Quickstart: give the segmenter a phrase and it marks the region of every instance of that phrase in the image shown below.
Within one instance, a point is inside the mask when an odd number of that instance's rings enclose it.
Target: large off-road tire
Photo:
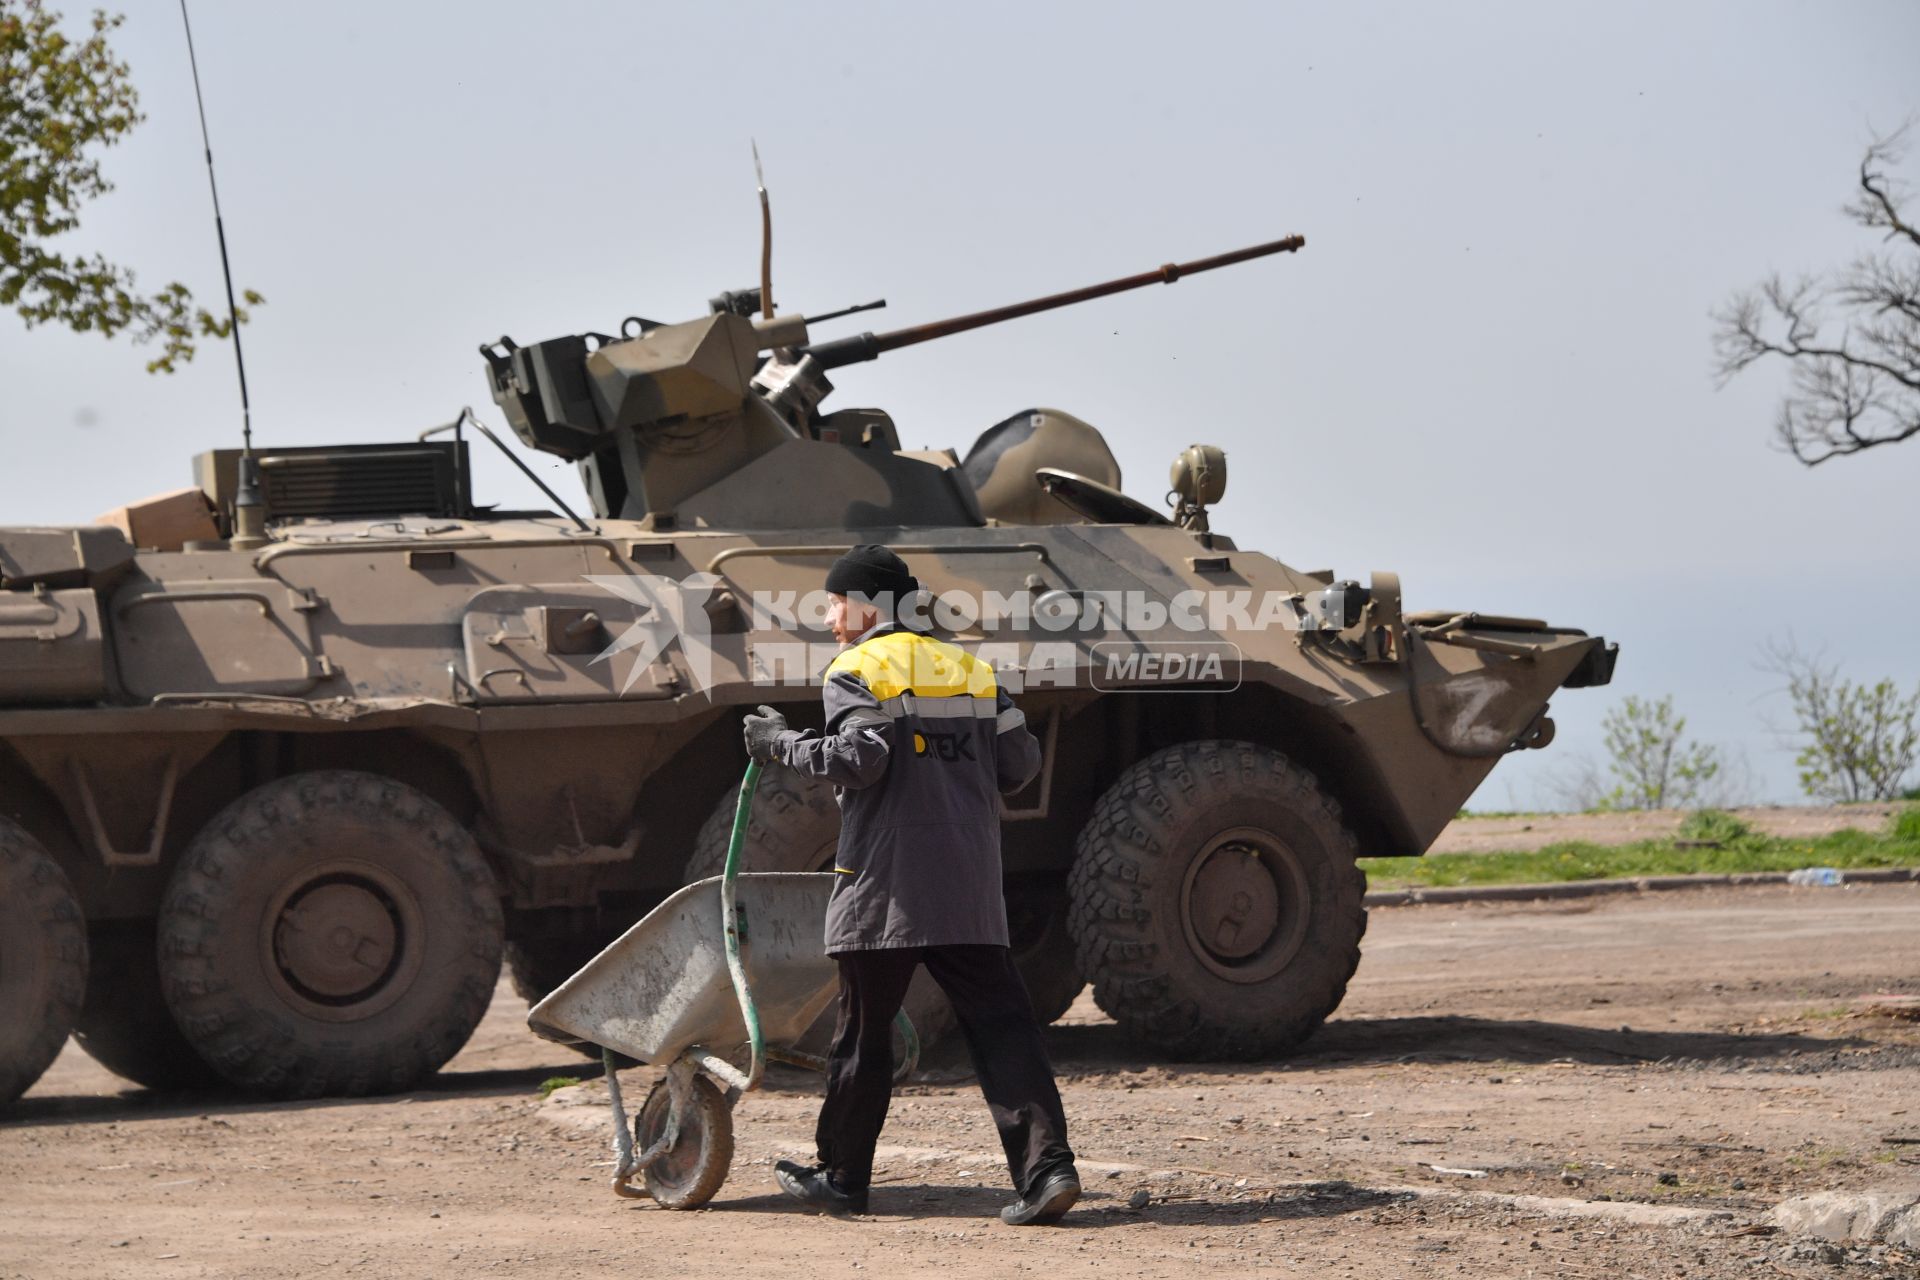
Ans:
[[[731,1106],[717,1087],[705,1076],[694,1077],[692,1096],[673,1147],[642,1171],[642,1179],[651,1197],[665,1208],[692,1209],[707,1203],[725,1182],[735,1150]],[[645,1151],[663,1134],[670,1109],[669,1083],[664,1079],[655,1083],[634,1123],[634,1137],[638,1150]]]
[[[742,852],[742,870],[752,872],[822,871],[831,869],[839,835],[839,813],[831,785],[777,765],[762,771]],[[698,834],[684,877],[688,883],[723,873],[738,797],[737,786],[722,796]],[[939,987],[923,969],[913,979],[903,1006],[920,1038],[923,1054],[954,1029],[953,1010]],[[823,1055],[830,1041],[836,1010],[830,1005],[800,1043],[804,1050]]]
[[[1064,1015],[1087,985],[1079,964],[1075,944],[1067,923],[1071,905],[1063,893],[1058,899],[1009,903],[1009,922],[1013,963],[1028,991],[1037,1021],[1044,1027]]]
[[[1312,776],[1269,748],[1237,741],[1197,741],[1164,749],[1130,767],[1101,798],[1080,837],[1071,879],[1071,930],[1098,1004],[1132,1036],[1180,1058],[1248,1060],[1281,1055],[1301,1042],[1336,1008],[1358,963],[1360,940],[1365,931],[1364,878],[1356,864],[1357,846],[1336,805]]]
[[[593,933],[566,937],[548,937],[516,940],[506,944],[504,957],[513,988],[531,1006],[543,999],[596,956],[618,935],[607,936]]]
[[[225,1083],[182,1034],[164,1000],[158,966],[156,933],[152,921],[99,923],[89,930],[90,963],[85,1000],[74,1028],[74,1038],[89,1055],[112,1072],[147,1088],[158,1090],[189,1090],[213,1087]]]
[[[184,1035],[217,1072],[236,1085],[281,1099],[403,1091],[438,1069],[463,1046],[491,1000],[502,957],[503,918],[492,875],[468,832],[423,793],[385,778],[349,770],[300,773],[260,787],[226,807],[194,840],[168,886],[160,911],[160,964],[165,997]]]
[[[505,949],[505,961],[515,992],[531,1006],[537,1004],[601,952],[618,934],[589,933],[575,936],[525,939],[509,942]],[[564,1046],[598,1063],[602,1060],[602,1047],[581,1041]],[[616,1053],[616,1063],[621,1070],[638,1064],[634,1059]]]
[[[84,995],[88,958],[86,932],[80,906],[64,873],[38,841],[14,822],[0,817],[0,1108],[9,1104],[30,1088],[57,1056],[78,1014]]]

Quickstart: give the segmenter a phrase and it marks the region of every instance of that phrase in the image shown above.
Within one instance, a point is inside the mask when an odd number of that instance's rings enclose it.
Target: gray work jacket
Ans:
[[[957,646],[891,626],[882,626],[843,651],[829,667],[825,679],[826,732],[788,731],[778,738],[775,755],[794,770],[833,782],[841,811],[841,829],[834,869],[839,878],[827,908],[826,941],[828,953],[955,944],[1009,944],[1000,855],[999,796],[1022,788],[1040,768],[1040,746],[989,665]]]

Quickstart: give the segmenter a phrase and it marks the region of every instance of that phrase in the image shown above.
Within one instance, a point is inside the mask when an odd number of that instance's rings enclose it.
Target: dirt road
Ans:
[[[1061,1228],[1014,1231],[990,1218],[1006,1194],[992,1130],[961,1063],[948,1056],[897,1097],[869,1219],[826,1221],[787,1208],[768,1178],[773,1158],[807,1151],[817,1084],[795,1072],[741,1103],[735,1175],[709,1210],[674,1214],[608,1192],[604,1091],[595,1081],[539,1101],[538,1084],[584,1063],[520,1030],[524,1007],[504,986],[480,1032],[430,1091],[362,1102],[263,1105],[232,1097],[163,1098],[129,1091],[72,1047],[0,1127],[0,1278],[372,1275],[385,1280],[448,1276],[923,1276],[973,1280],[1017,1274],[1226,1275],[1830,1276],[1832,1269],[1763,1234],[1741,1234],[1789,1193],[1920,1179],[1920,1146],[1882,1139],[1920,1136],[1920,1024],[1852,1011],[1862,992],[1912,990],[1920,970],[1920,885],[1847,889],[1747,889],[1562,903],[1376,910],[1359,976],[1345,1005],[1303,1056],[1261,1069],[1160,1063],[1125,1043],[1086,998],[1050,1033],[1089,1195]]]

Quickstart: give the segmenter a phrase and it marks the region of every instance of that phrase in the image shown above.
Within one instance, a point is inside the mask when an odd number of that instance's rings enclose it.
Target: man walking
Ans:
[[[745,719],[748,754],[834,783],[842,817],[825,940],[841,971],[838,1015],[816,1135],[818,1165],[776,1164],[776,1179],[787,1194],[811,1206],[834,1212],[866,1213],[874,1152],[889,1107],[892,1081],[892,1024],[915,970],[923,964],[950,999],[1001,1140],[1018,1198],[1000,1212],[1009,1225],[1057,1222],[1080,1195],[1063,1109],[1026,989],[1011,963],[1001,870],[998,795],[1022,788],[1039,769],[1040,746],[989,665],[954,646],[901,627],[897,612],[919,586],[904,562],[884,545],[855,546],[828,573],[829,625],[845,649],[826,671],[824,733],[790,730],[779,713],[765,706]]]

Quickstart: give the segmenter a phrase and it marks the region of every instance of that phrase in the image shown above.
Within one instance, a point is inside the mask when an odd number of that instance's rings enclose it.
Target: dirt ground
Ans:
[[[1547,813],[1458,818],[1443,831],[1430,852],[1487,852],[1530,851],[1561,841],[1584,841],[1610,846],[1675,835],[1688,810],[1669,809],[1596,813]],[[1889,802],[1825,806],[1758,806],[1730,811],[1762,834],[1784,838],[1814,838],[1850,828],[1873,832],[1882,831],[1900,805]]]
[[[1343,1008],[1299,1058],[1257,1067],[1165,1063],[1126,1043],[1086,997],[1049,1033],[1089,1194],[1060,1228],[1010,1230],[991,1217],[1007,1195],[992,1130],[962,1061],[945,1049],[895,1101],[869,1218],[841,1222],[796,1212],[773,1189],[770,1162],[807,1151],[818,1082],[786,1069],[736,1109],[739,1147],[731,1180],[707,1210],[680,1214],[610,1194],[604,1086],[593,1080],[540,1101],[540,1082],[586,1064],[523,1031],[524,1005],[504,986],[474,1040],[429,1090],[367,1101],[266,1105],[231,1096],[162,1097],[127,1089],[72,1046],[0,1126],[0,1276],[46,1278],[368,1275],[390,1280],[470,1274],[535,1277],[940,1274],[962,1280],[1018,1274],[1241,1275],[1755,1276],[1907,1273],[1913,1262],[1896,1251],[1829,1253],[1765,1233],[1766,1210],[1788,1194],[1920,1181],[1920,1024],[1858,1010],[1862,993],[1913,991],[1920,976],[1920,885],[1833,889],[1747,888],[1547,904],[1429,906],[1375,910],[1359,974]],[[645,1089],[645,1069],[628,1073],[630,1100]]]

